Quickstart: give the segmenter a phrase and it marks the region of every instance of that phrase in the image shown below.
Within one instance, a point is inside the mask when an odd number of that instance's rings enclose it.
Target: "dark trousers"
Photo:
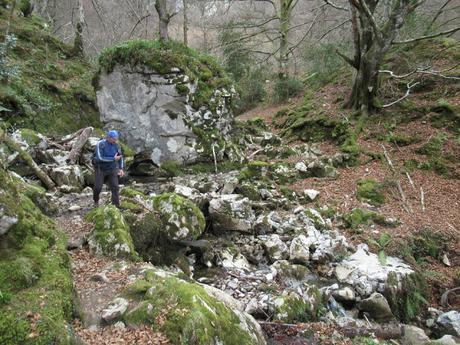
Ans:
[[[111,170],[107,171],[102,170],[96,167],[95,170],[95,182],[93,190],[93,199],[95,203],[99,203],[99,196],[101,192],[105,180],[107,177],[108,182],[111,192],[111,200],[113,205],[118,206],[120,205],[119,198],[119,186],[118,173],[118,169]]]

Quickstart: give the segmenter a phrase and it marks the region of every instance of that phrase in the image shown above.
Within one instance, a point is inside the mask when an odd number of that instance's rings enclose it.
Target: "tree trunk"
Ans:
[[[169,40],[168,25],[169,27],[170,17],[167,10],[166,0],[156,0],[155,3],[155,7],[159,17],[159,34],[160,40],[165,42]]]
[[[288,72],[287,68],[289,60],[288,53],[289,35],[289,31],[292,9],[293,0],[280,0],[280,7],[279,18],[280,24],[279,31],[280,35],[279,56],[279,69],[278,73],[280,79],[284,79],[288,77]]]
[[[353,109],[360,110],[365,117],[375,110],[375,99],[378,89],[378,79],[379,77],[378,68],[380,64],[376,62],[376,57],[374,56],[370,57],[365,56],[361,57],[359,66],[355,76],[352,91],[348,102],[346,106]]]

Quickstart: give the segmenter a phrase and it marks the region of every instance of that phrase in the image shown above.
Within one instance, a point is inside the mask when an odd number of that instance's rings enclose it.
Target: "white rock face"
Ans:
[[[222,136],[227,134],[230,129],[233,116],[228,105],[228,101],[234,94],[216,90],[214,97],[217,109],[215,114],[205,107],[196,110],[192,107],[189,95],[180,95],[176,88],[177,83],[187,87],[192,95],[197,86],[190,83],[187,76],[176,72],[165,75],[158,74],[154,71],[139,67],[121,66],[116,66],[111,73],[100,75],[99,84],[100,88],[96,93],[98,106],[101,114],[101,121],[108,127],[121,130],[126,143],[138,153],[147,151],[154,163],[158,165],[167,160],[172,160],[184,163],[194,162],[200,154],[198,146],[200,140],[193,132],[189,123],[204,129],[208,126],[218,130]]]
[[[10,216],[6,215],[3,214],[3,209],[0,208],[0,235],[2,235],[6,234],[13,225],[14,225],[18,222],[18,218],[14,216]]]
[[[394,272],[399,277],[412,273],[414,272],[409,266],[399,259],[392,257],[387,257],[386,264],[382,265],[379,260],[377,255],[369,252],[366,244],[362,244],[358,246],[357,251],[337,265],[335,269],[335,275],[340,282],[346,283],[352,285],[359,294],[363,296],[368,296],[375,291],[383,292],[389,273]]]

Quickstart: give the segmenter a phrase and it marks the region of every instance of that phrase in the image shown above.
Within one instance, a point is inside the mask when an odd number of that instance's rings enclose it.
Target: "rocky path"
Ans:
[[[66,232],[69,238],[69,251],[72,262],[71,266],[76,298],[79,302],[79,318],[74,320],[73,326],[78,338],[86,345],[103,345],[126,344],[153,345],[166,345],[171,343],[161,332],[154,332],[151,327],[144,326],[134,327],[126,327],[123,322],[112,324],[107,323],[103,316],[109,321],[111,315],[106,309],[119,293],[135,280],[146,263],[138,263],[98,256],[90,254],[85,240],[94,226],[86,221],[83,216],[92,209],[92,195],[88,189],[76,198],[64,197],[61,201],[62,212],[56,220]],[[104,192],[102,196],[108,203],[108,192]]]

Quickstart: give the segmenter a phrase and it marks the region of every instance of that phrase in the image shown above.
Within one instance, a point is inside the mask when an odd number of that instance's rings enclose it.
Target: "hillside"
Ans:
[[[10,66],[14,66],[13,75],[7,83],[2,82],[0,86],[0,115],[8,123],[16,127],[25,127],[52,134],[61,134],[70,132],[89,125],[99,127],[99,117],[95,103],[95,94],[91,83],[94,71],[92,65],[85,59],[75,54],[72,47],[64,44],[51,34],[52,28],[42,19],[34,15],[27,17],[16,15],[12,17],[9,27],[13,48],[8,52],[6,70]],[[0,40],[5,42],[5,33],[9,24],[8,11],[0,5]]]

